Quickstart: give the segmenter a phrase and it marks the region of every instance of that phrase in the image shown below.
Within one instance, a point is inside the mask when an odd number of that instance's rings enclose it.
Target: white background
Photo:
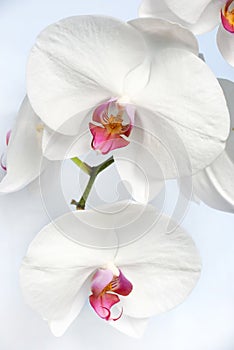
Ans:
[[[29,243],[44,224],[49,220],[44,210],[35,183],[30,188],[15,194],[6,196],[0,198],[0,334],[0,350],[63,350],[116,349],[199,350],[234,350],[234,220],[232,215],[219,212],[202,205],[191,204],[183,225],[193,237],[199,249],[203,263],[203,271],[200,281],[191,295],[183,304],[172,311],[152,319],[144,337],[139,340],[128,338],[98,319],[88,305],[62,338],[53,337],[44,321],[24,304],[18,284],[18,270]],[[60,19],[72,15],[97,13],[111,15],[125,20],[137,17],[138,0],[59,0],[0,0],[0,152],[4,151],[4,134],[10,127],[25,93],[25,68],[28,54],[37,34],[47,25]],[[226,64],[216,49],[214,32],[200,38],[201,49],[208,63],[217,76],[234,80],[234,69]],[[106,187],[113,186],[113,181],[118,177],[113,169],[111,179],[108,174],[103,175]]]

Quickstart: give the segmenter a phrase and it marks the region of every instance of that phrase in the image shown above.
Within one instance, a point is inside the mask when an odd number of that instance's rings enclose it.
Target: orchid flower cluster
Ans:
[[[42,229],[32,242],[22,263],[20,274],[21,287],[26,302],[46,320],[53,334],[61,337],[87,302],[97,315],[110,325],[131,336],[138,336],[142,334],[150,317],[168,311],[181,303],[190,293],[198,281],[201,269],[199,253],[191,237],[171,218],[157,211],[152,201],[157,195],[161,184],[164,180],[189,178],[193,187],[193,198],[219,210],[233,212],[234,208],[234,138],[230,123],[234,117],[234,83],[223,79],[217,79],[207,65],[199,56],[199,48],[195,34],[211,30],[220,22],[217,37],[218,45],[223,57],[234,66],[234,0],[197,0],[188,4],[183,0],[143,0],[139,12],[139,18],[124,22],[115,18],[97,15],[76,16],[63,19],[43,30],[38,36],[29,56],[27,70],[27,95],[22,103],[14,126],[6,138],[7,150],[0,160],[5,176],[0,184],[0,193],[5,194],[21,190],[41,175],[50,163],[71,159],[88,177],[87,185],[80,199],[72,201],[68,212],[52,221]],[[89,208],[88,198],[97,177],[114,163],[121,179],[131,184],[131,199],[101,206],[95,209]],[[90,151],[99,153],[100,164],[93,166],[81,160]],[[174,227],[168,232],[169,225]]]

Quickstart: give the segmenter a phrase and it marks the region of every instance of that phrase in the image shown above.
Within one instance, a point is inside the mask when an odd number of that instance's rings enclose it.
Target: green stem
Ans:
[[[70,159],[83,171],[87,174],[90,175],[92,171],[92,167],[91,167],[87,164],[79,159],[80,158],[76,157]]]
[[[114,162],[114,160],[113,156],[108,159],[99,165],[94,167],[91,167],[85,163],[81,164],[83,162],[78,159],[79,158],[74,158],[72,159],[75,164],[76,164],[85,172],[90,176],[88,183],[85,189],[83,194],[78,202],[77,201],[73,199],[71,202],[72,205],[75,205],[77,210],[84,210],[85,208],[88,197],[96,179],[99,174],[108,167]]]

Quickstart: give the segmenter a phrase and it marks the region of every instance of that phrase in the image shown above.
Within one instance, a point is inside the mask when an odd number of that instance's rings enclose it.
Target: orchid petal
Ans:
[[[46,28],[39,36],[30,56],[28,66],[28,95],[33,108],[40,117],[51,129],[56,130],[62,126],[65,134],[75,134],[77,130],[77,125],[66,125],[67,121],[78,113],[98,105],[114,96],[122,96],[123,81],[127,73],[137,66],[144,60],[145,50],[145,44],[139,33],[132,26],[113,18],[102,16],[78,16],[65,19]]]
[[[196,248],[191,238],[178,225],[171,234],[166,233],[167,227],[171,219],[162,214],[158,221],[142,237],[128,245],[120,248],[116,257],[115,263],[123,272],[133,284],[133,291],[126,297],[120,297],[121,302],[125,314],[132,317],[148,317],[170,310],[182,302],[189,295],[196,284],[199,277],[201,268],[199,256]],[[144,211],[150,211],[150,205]]]
[[[211,30],[217,26],[220,21],[220,11],[221,5],[219,1],[213,1],[208,4],[195,23],[191,24],[177,16],[171,9],[169,9],[165,1],[165,0],[160,1],[148,0],[143,0],[142,4],[139,10],[140,17],[154,17],[163,19],[175,23],[179,24],[193,32],[196,35],[204,33]]]
[[[143,203],[147,203],[155,198],[163,188],[164,184],[165,173],[168,174],[168,171],[171,171],[171,167],[162,169],[163,164],[172,164],[174,160],[167,154],[163,148],[159,152],[159,137],[153,137],[146,124],[154,130],[158,130],[158,136],[162,135],[158,125],[161,120],[152,118],[152,114],[144,110],[142,113],[144,123],[144,127],[140,126],[139,116],[136,116],[135,123],[130,139],[129,138],[130,143],[126,149],[118,149],[114,154],[115,164],[121,179],[132,196],[137,201]],[[160,159],[158,159],[158,152],[160,155]]]
[[[85,154],[90,150],[90,146],[92,141],[92,136],[88,128],[88,121],[87,123],[87,130],[80,133],[74,136],[72,135],[65,135],[58,132],[53,132],[50,128],[45,128],[43,133],[42,140],[42,144],[43,156],[51,160],[59,160],[70,159],[79,155],[79,157]]]
[[[220,22],[220,10],[222,5],[219,0],[215,1],[211,1],[208,5],[204,10],[199,18],[196,22],[196,23],[188,25],[188,29],[192,31],[193,33],[197,35],[205,33],[210,31],[214,29]]]
[[[22,104],[14,127],[12,131],[7,149],[7,173],[0,185],[0,193],[7,193],[20,190],[34,180],[43,170],[46,163],[42,161],[41,138],[41,131],[36,130],[40,124],[40,120],[33,111],[26,96]]]
[[[176,49],[166,49],[159,52],[152,63],[150,79],[147,86],[141,92],[138,96],[135,96],[133,102],[136,106],[142,106],[149,110],[155,117],[155,121],[160,127],[159,117],[163,122],[162,129],[167,124],[170,129],[174,132],[174,136],[171,140],[167,137],[170,142],[171,149],[176,148],[178,142],[183,144],[191,164],[191,173],[187,168],[187,164],[180,175],[188,175],[194,173],[210,164],[225,148],[225,142],[229,133],[230,121],[229,114],[224,96],[222,90],[213,74],[203,61],[191,53],[187,51]],[[141,110],[137,107],[137,109],[143,128],[147,118],[142,114]],[[155,127],[145,132],[158,135]],[[154,150],[156,157],[160,157],[161,148]],[[174,177],[173,171],[168,171],[165,177]]]
[[[222,25],[220,25],[217,34],[217,44],[220,51],[225,60],[231,65],[234,66],[234,34],[229,32],[228,31],[224,29]]]
[[[207,168],[193,176],[193,184],[195,195],[201,199],[205,203],[211,207],[221,210],[230,212],[234,212],[234,184],[233,180],[234,168],[234,131],[231,130],[227,143],[226,148],[222,154]],[[230,81],[222,79],[218,79],[224,91],[231,116],[232,125],[234,125],[234,101],[233,97],[234,91],[234,83]]]
[[[166,5],[167,4],[168,8],[172,10],[175,14],[183,20],[189,23],[193,23],[197,22],[197,21],[202,14],[205,9],[211,1],[212,0],[202,0],[190,1],[188,4],[188,0],[165,0]],[[214,0],[218,2],[220,0]]]
[[[199,51],[198,47],[198,43],[195,37],[188,29],[184,28],[180,25],[166,21],[162,19],[150,18],[139,18],[127,22],[140,31],[148,42],[148,46],[157,54],[157,51],[164,48],[168,48],[168,47],[185,49],[190,51],[197,55],[198,55]]]
[[[117,322],[113,321],[109,321],[109,323],[108,324],[115,328],[119,331],[125,334],[134,338],[138,338],[142,337],[145,331],[148,324],[148,318],[134,318],[123,314],[119,320]]]
[[[80,245],[65,236],[67,227],[78,229],[81,236],[87,236],[87,231],[90,235],[91,241],[96,242],[96,235],[100,241],[108,242],[109,240],[106,233],[97,228],[93,228],[86,224],[82,223],[79,217],[83,217],[83,212],[76,212],[67,214],[43,228],[31,244],[21,267],[20,274],[20,278],[21,286],[25,300],[29,305],[41,315],[43,319],[47,320],[54,334],[61,335],[79,313],[88,297],[87,282],[90,290],[91,282],[91,276],[98,266],[103,266],[109,261],[113,260],[114,250],[98,250]],[[84,290],[86,290],[86,299],[84,296]]]
[[[49,326],[52,333],[57,337],[58,337],[62,336],[73,321],[74,321],[81,311],[87,300],[87,295],[89,292],[89,283],[85,283],[81,288],[77,294],[76,298],[75,298],[70,310],[63,318],[55,320],[49,322]]]

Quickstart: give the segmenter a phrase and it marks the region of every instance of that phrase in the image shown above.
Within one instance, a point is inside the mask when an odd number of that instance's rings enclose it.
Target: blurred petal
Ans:
[[[145,50],[145,44],[139,33],[131,26],[114,18],[102,16],[78,16],[65,19],[46,28],[39,36],[30,56],[28,66],[28,94],[34,110],[47,125],[55,131],[62,126],[64,133],[75,134],[77,130],[75,117],[73,125],[66,125],[67,121],[78,113],[98,105],[103,101],[107,101],[116,96],[122,96],[124,79],[127,73],[137,66],[144,60]]]
[[[219,0],[215,0],[217,1],[211,1],[208,5],[204,10],[199,18],[196,23],[189,25],[188,27],[193,33],[197,35],[205,33],[212,30],[213,29],[220,23],[220,10],[222,6],[222,5]]]
[[[198,43],[194,35],[190,31],[175,23],[168,22],[162,19],[150,18],[140,18],[127,22],[130,24],[141,32],[144,36],[151,50],[154,50],[156,55],[158,50],[169,47],[185,49],[190,51],[197,55],[198,55],[199,51],[198,47]]]
[[[200,59],[188,51],[176,49],[166,49],[159,52],[152,63],[150,78],[147,86],[134,99],[135,105],[144,107],[150,111],[155,118],[155,123],[159,117],[174,133],[173,139],[167,138],[170,142],[170,151],[173,151],[172,147],[176,148],[178,141],[183,144],[186,151],[185,157],[187,156],[191,163],[191,170],[187,168],[187,163],[180,175],[189,175],[207,166],[222,152],[225,147],[225,142],[229,133],[230,119],[224,96],[216,78],[204,62]],[[139,108],[138,109],[143,129],[145,129],[144,122],[148,123],[147,119]],[[157,129],[155,128],[146,130],[147,132],[157,136]],[[164,175],[167,178],[175,176],[173,170]],[[161,148],[154,150],[156,157],[160,157]],[[160,141],[164,142],[163,135]]]
[[[7,152],[7,173],[0,185],[0,193],[7,193],[20,190],[31,182],[42,172],[45,162],[42,163],[41,136],[42,132],[40,129],[40,120],[33,111],[26,96],[22,104],[10,137]]]
[[[201,199],[205,203],[211,207],[221,210],[230,212],[234,212],[234,183],[233,179],[234,175],[234,131],[231,130],[227,143],[225,151],[208,167],[194,176],[193,177],[193,184],[195,195]],[[222,79],[218,79],[224,91],[231,116],[232,126],[234,126],[234,83],[230,81]]]
[[[183,20],[189,23],[193,23],[197,22],[197,21],[207,6],[212,0],[198,0],[194,1],[180,0],[165,0],[166,5],[167,4],[168,8],[172,10],[175,14]],[[215,0],[218,1],[220,0]]]
[[[225,60],[231,65],[234,66],[234,34],[229,32],[228,31],[224,29],[222,25],[220,25],[217,34],[217,44],[220,51]]]
[[[179,17],[170,9],[168,7],[165,0],[160,1],[148,0],[143,0],[138,14],[142,17],[154,17],[164,19],[174,23],[177,23],[185,27],[191,31],[196,35],[204,33],[211,30],[217,26],[220,21],[220,11],[222,4],[218,1],[213,1],[208,4],[195,23],[192,24],[187,21],[183,20]]]

